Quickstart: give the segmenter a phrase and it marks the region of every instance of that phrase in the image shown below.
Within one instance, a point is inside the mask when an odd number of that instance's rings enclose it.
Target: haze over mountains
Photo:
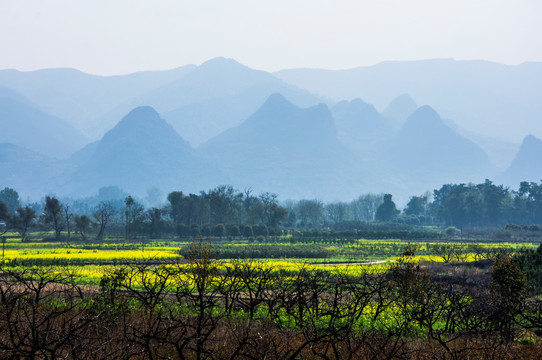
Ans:
[[[541,64],[525,64],[515,67],[483,62],[462,62],[443,60],[381,64],[347,71],[287,70],[275,74],[251,69],[231,59],[216,58],[197,66],[189,65],[168,71],[154,71],[107,77],[90,75],[69,69],[51,69],[25,73],[12,70],[0,70],[0,188],[9,185],[29,197],[39,197],[48,192],[75,197],[95,193],[101,186],[116,185],[135,195],[142,195],[150,188],[157,187],[165,193],[175,190],[195,192],[223,184],[277,193],[282,198],[319,198],[323,200],[348,200],[366,192],[388,192],[403,200],[450,182],[481,181],[486,178],[500,180],[515,188],[521,180],[537,181],[542,179],[542,169],[535,160],[542,155],[542,142],[536,138],[541,132],[542,102]],[[520,138],[526,137],[517,155],[513,140],[524,131]]]
[[[310,198],[324,196],[318,189],[328,189],[327,198],[346,198],[351,194],[367,190],[376,179],[371,171],[339,142],[336,131],[333,118],[327,106],[322,104],[304,109],[300,109],[279,94],[273,94],[258,110],[239,126],[228,130],[202,145],[199,149],[202,154],[224,168],[240,187],[253,187],[256,191],[273,191],[287,198],[301,197]]]
[[[462,183],[473,181],[482,181],[490,174],[496,174],[496,169],[490,164],[487,154],[476,144],[455,132],[445,124],[436,111],[428,106],[421,106],[410,115],[405,123],[389,143],[389,147],[385,150],[389,157],[385,163],[389,163],[394,171],[402,176],[400,183],[416,188],[419,193],[425,189],[433,187],[437,184],[443,184],[447,182]]]
[[[86,74],[74,69],[48,69],[26,72],[22,72],[14,70],[0,70],[0,85],[16,90],[38,106],[44,111],[68,121],[94,139],[101,137],[110,128],[127,112],[140,104],[139,97],[184,75],[196,67],[193,65],[189,65],[167,71],[152,71],[116,76],[99,76]]]
[[[331,109],[333,115],[340,139],[345,144],[353,151],[357,153],[361,156],[366,156],[370,153],[381,151],[378,146],[391,138],[393,134],[392,128],[389,122],[383,118],[381,114],[375,109],[373,105],[365,103],[362,99],[357,98],[350,101],[343,100],[334,105]]]
[[[0,143],[15,142],[27,148],[51,157],[65,158],[71,153],[77,150],[86,144],[88,140],[83,134],[67,122],[59,118],[44,112],[21,95],[10,89],[0,86]]]
[[[542,63],[525,63],[515,66],[504,65],[486,61],[458,61],[450,59],[435,60],[382,62],[376,65],[344,70],[297,69],[283,70],[274,74],[282,80],[336,101],[359,97],[381,109],[385,108],[393,98],[403,94],[409,94],[418,104],[427,104],[437,109],[443,118],[451,119],[459,125],[474,132],[514,142],[520,142],[529,132],[538,137],[542,136]]]
[[[528,135],[523,141],[517,154],[509,167],[505,172],[498,176],[496,180],[510,186],[515,186],[521,181],[538,182],[542,181],[542,141],[532,135]]]
[[[177,188],[187,191],[195,192],[226,180],[216,169],[210,167],[170,125],[166,123],[152,107],[144,106],[133,110],[128,114],[96,144],[92,146],[90,157],[84,161],[80,162],[67,185],[72,193],[89,195],[95,193],[103,186],[116,185],[131,193],[142,194],[151,187],[156,187],[171,190]]]

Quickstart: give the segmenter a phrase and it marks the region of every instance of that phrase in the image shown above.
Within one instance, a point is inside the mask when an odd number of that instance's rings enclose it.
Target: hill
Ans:
[[[0,70],[0,85],[10,88],[15,90],[34,103],[42,110],[66,121],[80,130],[93,139],[103,136],[104,132],[112,127],[120,117],[129,110],[140,104],[133,105],[132,101],[143,94],[181,77],[193,69],[195,65],[187,65],[173,70],[163,71],[148,71],[116,76],[100,76],[88,74],[74,69],[46,69],[34,71],[23,72],[15,70]],[[101,118],[109,116],[119,105],[124,103],[123,112],[115,118],[113,118],[110,126],[104,128]]]
[[[210,168],[194,151],[186,141],[180,137],[168,123],[160,117],[152,107],[137,107],[128,114],[96,144],[92,144],[73,157],[72,161],[89,159],[77,168],[68,186],[73,193],[93,193],[101,187],[115,185],[132,194],[141,195],[151,187],[157,187],[166,192],[175,190],[192,191],[198,191],[219,182],[226,182],[224,178],[220,176],[220,172]]]
[[[68,123],[39,109],[35,104],[33,104],[18,93],[5,87],[0,87],[0,142],[12,143],[46,155],[50,157],[67,158],[74,152],[86,144],[87,140],[85,136]]]
[[[373,175],[365,169],[368,165],[354,156],[339,142],[331,113],[326,106],[322,104],[303,109],[297,107],[279,94],[274,94],[253,114],[242,124],[226,131],[197,148],[204,155],[226,169],[237,187],[250,187],[257,191],[268,191],[275,192],[283,198],[310,198],[315,197],[331,199],[347,199],[368,189],[373,183]]]
[[[521,144],[519,150],[508,169],[496,178],[497,180],[514,188],[518,188],[520,181],[538,182],[542,181],[542,140],[532,135],[528,135]]]
[[[429,104],[440,112],[443,118],[451,119],[467,130],[504,140],[518,142],[529,132],[542,138],[542,108],[539,103],[542,98],[542,63],[524,63],[516,66],[512,66],[478,60],[460,61],[449,59],[383,62],[372,66],[367,66],[344,70],[295,69],[276,72],[276,77],[319,95],[338,100],[359,97],[381,109],[385,108],[390,101],[399,94],[408,94],[423,104]]]
[[[6,143],[0,143],[0,188],[9,187],[17,190],[20,194],[34,199],[38,199],[49,193],[54,193],[61,190],[60,185],[67,179],[68,173],[68,169],[64,161],[49,158],[45,156],[17,145]]]
[[[367,156],[367,154],[376,152],[381,143],[393,135],[393,131],[388,122],[384,120],[380,113],[375,109],[373,105],[366,103],[359,98],[351,101],[342,101],[334,105],[331,109],[335,122],[339,138],[345,145],[357,153],[362,156]]]
[[[391,101],[388,105],[382,112],[382,116],[391,124],[394,129],[398,130],[405,123],[407,119],[418,107],[414,100],[407,94],[402,94]]]
[[[290,101],[299,106],[304,107],[318,104],[321,100],[306,91],[285,83],[268,72],[251,69],[231,59],[215,58],[202,64],[184,77],[155,91],[143,98],[144,103],[153,105],[163,114],[165,119],[194,146],[199,145],[227,129],[238,125],[258,109],[261,104],[273,93],[280,93]]]
[[[436,111],[428,106],[422,106],[413,113],[390,143],[386,152],[390,166],[400,178],[400,182],[410,189],[410,193],[434,189],[445,183],[464,183],[480,181],[494,175],[495,169],[490,163],[486,154],[479,146],[455,132],[445,124]]]

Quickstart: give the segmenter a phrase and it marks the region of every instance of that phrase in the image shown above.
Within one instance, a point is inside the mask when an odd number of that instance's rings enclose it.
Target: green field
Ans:
[[[510,258],[517,254],[530,254],[539,247],[536,243],[474,242],[427,240],[419,241],[350,239],[292,242],[290,237],[274,238],[257,242],[245,240],[203,239],[196,241],[121,241],[113,239],[97,243],[43,241],[36,236],[33,242],[22,242],[19,238],[9,237],[3,245],[0,272],[0,355],[34,356],[40,358],[75,357],[69,354],[75,343],[80,357],[153,359],[232,358],[267,358],[274,359],[405,358],[413,350],[418,358],[460,359],[467,353],[469,358],[507,358],[528,358],[540,350],[542,330],[542,307]]]

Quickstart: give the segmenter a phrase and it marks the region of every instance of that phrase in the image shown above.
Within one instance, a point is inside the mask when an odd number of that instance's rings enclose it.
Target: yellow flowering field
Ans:
[[[173,259],[181,257],[172,248],[158,250],[150,248],[143,251],[141,249],[137,250],[98,250],[76,249],[78,248],[71,249],[59,248],[55,249],[43,248],[39,249],[33,248],[31,249],[23,249],[15,250],[9,249],[5,250],[5,255],[4,260],[8,262],[14,260],[34,260],[38,259],[43,260],[60,259],[64,260],[97,261],[126,260],[157,260]]]

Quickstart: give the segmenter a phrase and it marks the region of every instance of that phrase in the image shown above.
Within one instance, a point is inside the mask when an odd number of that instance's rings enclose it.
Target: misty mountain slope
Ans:
[[[67,174],[67,167],[65,162],[49,158],[45,156],[17,145],[6,143],[0,143],[0,188],[10,187],[31,198],[40,198],[48,193],[60,191],[60,184],[65,181]]]
[[[26,98],[15,90],[8,88],[4,86],[0,86],[0,98],[6,98],[11,100],[15,100],[19,102],[24,103],[31,104],[31,102]]]
[[[231,96],[211,98],[196,103],[190,104],[166,113],[164,116],[178,132],[183,134],[193,146],[198,146],[227,129],[239,125],[260,107],[271,94],[279,92],[290,101],[303,107],[319,103],[317,98],[296,89],[273,83],[259,83]]]
[[[166,120],[194,146],[199,145],[227,129],[238,125],[259,108],[262,103],[273,93],[280,93],[295,104],[304,107],[318,104],[321,100],[306,91],[285,83],[269,73],[249,68],[232,59],[216,58],[204,63],[186,76],[151,93],[141,99],[141,103],[150,104],[163,113]]]
[[[115,109],[97,120],[96,126],[100,128],[111,128],[121,116],[134,107],[144,105],[152,106],[187,140],[194,146],[198,145],[225,130],[239,124],[251,114],[266,100],[268,96],[276,92],[283,93],[288,99],[301,106],[314,105],[322,101],[306,91],[285,83],[268,72],[251,69],[231,59],[215,58],[203,63],[183,76],[164,85],[121,104]]]
[[[368,189],[374,179],[373,174],[366,169],[367,165],[355,157],[338,141],[331,114],[325,105],[319,105],[304,109],[300,109],[279,94],[274,94],[252,115],[240,125],[228,130],[207,142],[198,148],[201,153],[226,169],[237,187],[251,187],[257,191],[274,191],[283,198],[307,198],[316,197],[329,199],[350,198]]]
[[[383,118],[373,106],[358,98],[351,101],[342,101],[334,105],[331,109],[335,122],[339,138],[345,145],[360,155],[365,156],[369,153],[377,152],[381,142],[393,136],[393,131],[390,125]]]
[[[448,127],[434,110],[428,106],[422,106],[414,112],[390,143],[386,155],[389,163],[406,187],[421,191],[433,189],[445,183],[473,182],[492,177],[496,171],[483,150],[471,141],[458,134]]]
[[[0,87],[0,142],[9,142],[41,153],[50,157],[67,158],[74,152],[86,144],[87,140],[85,136],[65,121],[42,111],[15,91]]]
[[[82,148],[71,155],[68,160],[68,163],[76,167],[90,160],[96,151],[99,146],[99,141],[89,143]]]
[[[407,94],[402,94],[391,101],[388,105],[382,112],[382,117],[389,121],[392,127],[397,130],[401,128],[408,118],[418,107],[415,101]]]
[[[153,106],[163,113],[177,109],[185,105],[200,102],[208,99],[234,96],[260,86],[266,86],[275,92],[290,92],[291,101],[301,106],[313,105],[318,99],[306,91],[285,83],[270,73],[264,71],[252,69],[239,63],[233,59],[215,58],[205,62],[180,79],[163,86],[158,89],[147,94],[140,99]]]
[[[484,134],[480,134],[469,131],[455,122],[449,119],[443,119],[446,125],[450,127],[454,131],[464,137],[472,141],[485,151],[491,163],[495,165],[500,171],[503,171],[509,167],[516,154],[519,149],[520,143],[516,143],[495,138]]]
[[[508,169],[497,177],[496,180],[503,184],[517,188],[521,181],[538,182],[542,181],[542,140],[532,135],[527,135],[523,141],[519,149],[519,150]]]
[[[95,124],[96,119],[104,116],[123,103],[128,102],[152,90],[181,77],[196,67],[193,65],[189,65],[166,71],[149,71],[117,76],[100,76],[87,74],[73,69],[48,69],[25,72],[13,70],[0,70],[0,84],[13,89],[19,92],[46,112],[66,120],[73,125],[89,134],[91,137],[102,136],[104,129]]]
[[[418,103],[429,104],[436,109],[443,117],[452,119],[469,131],[518,143],[529,132],[542,138],[542,63],[526,63],[515,66],[510,66],[484,61],[459,61],[448,59],[436,60],[404,61],[383,62],[376,65],[344,70],[295,69],[279,71],[274,74],[287,82],[298,86],[319,95],[339,100],[347,98],[359,97],[373,104],[379,109],[383,109],[395,94],[410,94]]]
[[[92,156],[76,170],[71,180],[67,185],[72,193],[91,193],[103,186],[116,185],[129,192],[138,195],[144,194],[147,189],[155,186],[166,192],[175,190],[190,191],[198,191],[218,182],[226,181],[216,169],[212,169],[199,157],[185,140],[181,138],[167,122],[161,118],[153,108],[148,106],[135,108],[127,115],[95,145],[91,146],[77,155],[82,159],[88,157],[88,153],[93,151]]]

